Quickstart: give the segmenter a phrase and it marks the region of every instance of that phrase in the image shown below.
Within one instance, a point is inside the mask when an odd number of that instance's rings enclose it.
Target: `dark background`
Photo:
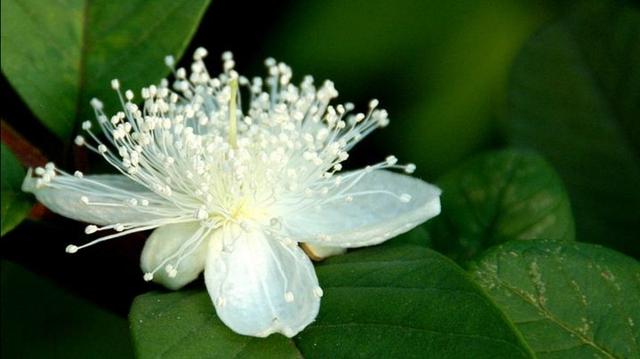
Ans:
[[[506,144],[499,125],[504,113],[506,80],[512,60],[526,39],[544,24],[571,11],[577,2],[534,1],[518,0],[444,2],[428,1],[338,1],[266,1],[252,2],[213,0],[180,65],[189,65],[194,49],[202,45],[209,50],[208,67],[213,72],[220,68],[219,55],[226,50],[233,51],[239,73],[251,76],[264,74],[263,60],[270,56],[288,63],[294,70],[294,80],[300,80],[304,74],[313,74],[317,82],[328,78],[334,81],[342,102],[351,101],[363,110],[370,98],[377,98],[390,114],[391,126],[378,131],[354,149],[349,160],[353,167],[379,161],[393,152],[403,162],[417,162],[419,176],[431,181],[473,153]],[[65,254],[64,247],[71,242],[83,242],[85,225],[48,213],[42,222],[27,221],[0,240],[0,255],[54,281],[58,285],[123,317],[127,315],[132,300],[137,295],[159,287],[144,282],[137,263],[146,234],[116,239],[73,255]],[[3,74],[0,84],[3,103],[0,107],[0,116],[38,148],[50,159],[66,169],[74,168],[72,151],[62,151],[63,143],[39,123],[9,84]]]

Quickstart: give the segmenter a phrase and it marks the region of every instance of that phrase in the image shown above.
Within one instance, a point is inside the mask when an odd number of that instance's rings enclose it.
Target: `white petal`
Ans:
[[[331,256],[344,254],[346,252],[346,248],[334,246],[326,246],[315,244],[306,243],[302,243],[301,246],[310,258],[317,261],[322,260],[326,258]]]
[[[314,320],[318,312],[321,293],[313,266],[308,258],[294,242],[287,244],[273,238],[258,230],[245,231],[238,226],[224,228],[215,233],[211,240],[205,270],[205,282],[216,309],[217,314],[224,323],[239,334],[264,337],[277,331],[291,338]]]
[[[153,281],[161,284],[170,289],[178,289],[197,278],[203,270],[207,253],[207,238],[194,238],[201,227],[198,222],[166,225],[154,230],[146,242],[141,257],[141,268],[145,273],[149,273],[160,267],[153,275]],[[165,265],[171,265],[175,270],[175,276],[171,277],[165,269]],[[180,260],[180,264],[176,267],[176,261],[181,257],[177,254],[181,251],[186,255]],[[192,239],[191,247],[187,242]]]
[[[330,246],[357,247],[377,244],[411,229],[440,213],[440,189],[417,178],[388,171],[378,170],[367,174],[345,194],[353,193],[353,199],[349,202],[343,198],[290,214],[283,219],[285,227],[296,241]],[[396,195],[382,194],[381,193],[358,195],[356,194],[370,191],[387,191]],[[396,196],[402,196],[404,201]]]
[[[162,198],[126,177],[121,175],[92,175],[79,178],[74,176],[62,175],[54,177],[49,184],[38,186],[36,184],[37,179],[31,176],[31,170],[23,182],[22,190],[33,193],[39,201],[52,211],[66,217],[81,221],[99,225],[130,222],[134,220],[139,223],[159,218],[151,206],[147,207],[142,205],[143,199],[152,204],[164,202]],[[132,199],[138,202],[134,205],[130,204]],[[82,201],[84,199],[88,200],[88,204]]]

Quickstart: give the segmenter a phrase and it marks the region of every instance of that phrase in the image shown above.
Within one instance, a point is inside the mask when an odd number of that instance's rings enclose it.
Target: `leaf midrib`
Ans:
[[[617,358],[616,356],[609,352],[604,348],[600,347],[597,343],[593,342],[577,331],[573,330],[570,326],[554,316],[544,305],[533,302],[523,294],[519,288],[510,286],[507,282],[503,280],[496,274],[496,280],[498,281],[499,285],[508,290],[530,305],[539,310],[542,315],[547,319],[581,340],[584,344],[592,347],[605,355],[609,358]],[[516,324],[521,324],[517,322],[513,322]]]

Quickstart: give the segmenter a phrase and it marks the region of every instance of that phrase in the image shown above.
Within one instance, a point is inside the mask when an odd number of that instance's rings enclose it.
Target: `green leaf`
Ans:
[[[0,338],[0,356],[4,358],[108,358],[129,358],[133,356],[126,320],[91,304],[64,291],[50,282],[27,271],[17,265],[7,261],[0,261],[0,289],[1,307],[0,326],[2,334]]]
[[[443,190],[442,198],[442,213],[430,223],[434,248],[459,261],[466,261],[491,246],[513,239],[525,240],[539,238],[547,238],[563,240],[574,240],[574,225],[569,200],[561,181],[553,169],[543,158],[532,152],[512,150],[496,151],[475,157],[444,176],[437,182]]]
[[[104,0],[67,0],[57,1],[19,0],[2,0],[2,71],[33,112],[50,130],[63,139],[68,139],[78,121],[90,120],[95,117],[89,103],[92,97],[102,98],[108,110],[114,111],[120,108],[117,97],[110,87],[110,79],[119,78],[123,86],[137,91],[143,86],[158,82],[170,70],[163,64],[164,55],[180,55],[184,50],[210,0],[158,0],[154,1],[138,0],[119,2]]]
[[[296,343],[306,358],[332,358],[339,357],[362,358],[380,357],[391,358],[458,358],[471,355],[475,358],[529,357],[529,352],[510,324],[495,306],[466,276],[454,263],[437,253],[425,248],[407,245],[403,246],[384,246],[356,251],[343,256],[332,257],[316,268],[320,283],[324,290],[320,312],[317,320],[296,337]]]
[[[1,158],[0,181],[1,196],[0,201],[0,235],[4,235],[18,225],[28,214],[32,206],[30,198],[22,192],[21,187],[22,182],[25,176],[25,172],[17,159],[5,145],[1,143]]]
[[[392,122],[377,139],[381,149],[393,147],[396,155],[416,163],[421,174],[432,176],[451,166],[477,149],[487,145],[494,135],[495,105],[500,103],[504,97],[509,64],[526,39],[549,15],[539,2],[508,0],[485,2],[473,1],[397,0],[390,6],[389,0],[321,0],[295,3],[290,16],[283,16],[280,32],[271,42],[275,56],[289,62],[297,73],[312,73],[316,79],[331,78],[336,84],[342,100],[366,103],[372,96],[380,98],[382,106],[388,109]]]
[[[265,339],[238,335],[225,326],[216,316],[212,302],[206,291],[186,290],[172,293],[152,292],[137,297],[132,305],[129,317],[134,346],[139,358],[280,358],[302,358],[292,341],[281,335],[273,335]]]
[[[511,324],[487,297],[469,280],[464,272],[448,259],[423,247],[411,245],[387,245],[380,247],[354,251],[342,256],[331,257],[315,268],[324,291],[320,312],[316,321],[295,338],[295,343],[305,358],[362,357],[376,357],[383,353],[385,358],[420,358],[426,355],[441,358],[455,358],[471,353],[477,358],[516,357],[530,357],[530,352]],[[210,297],[203,291],[184,291],[169,294],[151,293],[136,298],[130,314],[131,329],[139,357],[230,357],[239,352],[247,356],[256,355],[263,357],[301,357],[291,341],[280,335],[273,335],[265,339],[236,335],[217,319]]]
[[[429,233],[424,226],[419,226],[386,242],[385,241],[385,246],[397,246],[412,245],[430,248],[432,245],[431,241],[431,237]]]
[[[577,238],[582,241],[596,242],[616,248],[640,258],[640,239],[638,235],[640,217],[640,109],[640,11],[629,8],[592,7],[592,9],[547,26],[531,39],[523,49],[514,65],[509,94],[508,124],[511,141],[515,144],[532,147],[543,153],[558,170],[567,186],[573,204],[577,227]]]
[[[485,255],[471,270],[471,274],[514,322],[539,358],[640,358],[640,264],[633,259],[608,249],[590,244],[538,240],[534,241],[512,241],[496,248]]]

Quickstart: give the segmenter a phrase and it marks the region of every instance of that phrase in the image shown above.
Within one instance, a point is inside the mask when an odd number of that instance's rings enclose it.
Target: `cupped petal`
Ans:
[[[209,244],[209,251],[205,268],[205,278],[206,286],[215,306],[217,314],[226,325],[239,334],[262,337],[278,332],[290,337],[294,336],[314,320],[318,312],[322,292],[318,284],[314,269],[309,259],[294,242],[287,242],[274,238],[258,229],[245,230],[237,226],[227,226],[214,234]]]
[[[32,176],[31,169],[25,179],[22,187],[23,191],[33,193],[39,201],[52,211],[56,213],[76,220],[99,225],[121,223],[151,221],[163,217],[163,212],[158,210],[159,205],[166,206],[166,200],[139,184],[122,175],[92,175],[79,177],[67,175],[58,175],[45,182]]]
[[[146,273],[153,273],[152,280],[170,289],[176,290],[196,279],[203,270],[207,253],[207,245],[209,237],[198,222],[165,225],[153,231],[146,242],[141,255],[141,269]]]
[[[352,187],[322,204],[311,206],[303,211],[296,211],[287,215],[283,219],[284,228],[295,241],[315,244],[350,248],[377,244],[410,230],[420,224],[440,213],[440,189],[417,178],[388,171],[377,170],[366,174]]]

